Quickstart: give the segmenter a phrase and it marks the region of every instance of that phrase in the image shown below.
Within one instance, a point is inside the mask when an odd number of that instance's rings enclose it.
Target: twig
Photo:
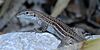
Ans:
[[[0,14],[0,19],[2,17],[9,7],[12,0],[6,0],[5,3],[1,9]]]
[[[57,17],[67,6],[70,0],[58,0],[55,7],[54,8],[51,15],[53,17]]]
[[[12,18],[13,17],[15,16],[18,11],[21,7],[22,5],[25,1],[26,0],[12,0],[10,4],[11,5],[6,7],[10,7],[9,8],[3,16],[2,20],[0,20],[0,29],[2,29]]]

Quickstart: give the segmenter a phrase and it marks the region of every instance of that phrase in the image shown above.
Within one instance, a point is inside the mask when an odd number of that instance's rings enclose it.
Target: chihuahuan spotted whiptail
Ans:
[[[26,13],[24,14],[30,15],[34,17],[36,17],[40,19],[42,21],[48,24],[49,25],[50,25],[57,31],[59,35],[63,37],[64,38],[61,38],[59,37],[60,40],[66,39],[67,41],[67,37],[69,37],[76,41],[76,42],[80,42],[86,40],[85,37],[83,37],[79,35],[75,32],[68,26],[59,20],[44,13],[36,10],[27,10],[22,12]],[[20,15],[20,14],[19,13],[19,15]]]

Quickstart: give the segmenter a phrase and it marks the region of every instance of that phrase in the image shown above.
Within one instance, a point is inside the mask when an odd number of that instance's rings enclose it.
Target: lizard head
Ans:
[[[46,26],[45,22],[44,22],[39,19],[39,15],[33,11],[26,10],[24,11],[19,12],[16,16],[20,22],[22,26],[27,26],[31,24],[31,25],[35,25],[33,27],[36,29],[39,29],[37,28],[42,29],[40,28],[44,29],[42,28]],[[38,31],[39,30],[37,30],[37,31]]]

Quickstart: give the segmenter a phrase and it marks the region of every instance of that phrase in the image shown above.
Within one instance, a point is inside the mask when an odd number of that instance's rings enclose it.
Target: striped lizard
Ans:
[[[59,35],[57,35],[55,34],[56,36],[58,36],[59,39],[62,41],[62,43],[67,43],[67,42],[69,39],[73,39],[74,41],[79,42],[86,40],[85,37],[83,37],[77,34],[76,32],[71,29],[71,28],[62,22],[63,22],[53,17],[52,17],[50,15],[48,15],[46,13],[35,10],[27,10],[20,13],[18,15],[20,15],[20,14],[30,15],[30,16],[33,16],[33,18],[39,18],[39,20],[43,21],[44,22],[49,25],[52,26],[57,31],[57,34],[59,34]],[[62,37],[59,37],[59,36],[62,36]],[[63,41],[65,41],[63,42]],[[74,43],[74,42],[73,42]]]

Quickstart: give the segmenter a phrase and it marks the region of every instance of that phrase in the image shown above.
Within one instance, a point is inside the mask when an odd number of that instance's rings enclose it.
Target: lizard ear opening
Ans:
[[[35,17],[37,15],[34,14],[33,16]]]

